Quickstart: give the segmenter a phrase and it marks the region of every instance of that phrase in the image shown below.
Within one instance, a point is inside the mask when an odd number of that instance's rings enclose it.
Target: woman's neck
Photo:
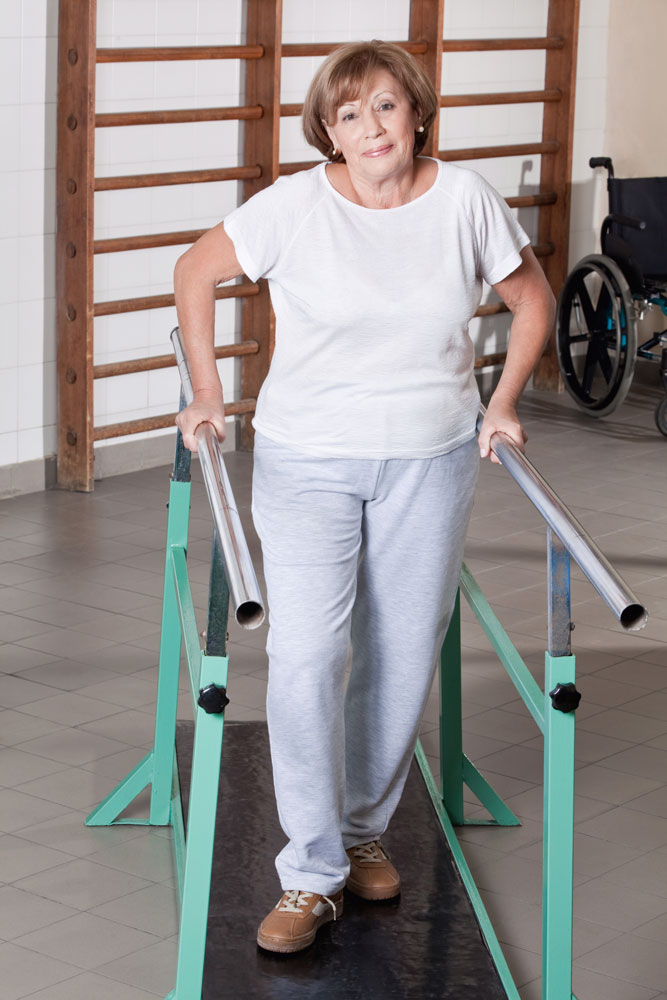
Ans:
[[[366,208],[377,209],[395,208],[406,204],[420,196],[434,183],[437,164],[428,159],[416,158],[399,175],[378,179],[368,177],[350,170],[347,164],[331,164],[326,167],[328,178],[334,188],[347,199]]]

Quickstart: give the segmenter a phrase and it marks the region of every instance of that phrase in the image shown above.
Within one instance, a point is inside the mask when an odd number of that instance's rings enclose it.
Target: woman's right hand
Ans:
[[[200,390],[195,392],[193,402],[176,415],[176,423],[182,433],[184,446],[192,452],[197,452],[197,442],[195,436],[195,431],[200,424],[207,422],[213,424],[220,442],[224,441],[226,435],[223,397],[221,393],[213,390]]]

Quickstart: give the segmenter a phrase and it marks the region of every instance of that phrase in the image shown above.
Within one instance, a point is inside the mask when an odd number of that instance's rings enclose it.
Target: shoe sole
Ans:
[[[394,888],[377,888],[373,889],[356,883],[348,879],[346,886],[353,894],[363,899],[371,901],[379,901],[392,899],[400,895],[401,889],[400,883]]]
[[[258,946],[265,950],[276,953],[287,954],[298,952],[308,947],[314,942],[318,930],[324,925],[334,920],[333,914],[329,913],[323,913],[319,918],[312,932],[306,936],[292,941],[277,941],[273,939],[264,937],[259,931],[256,939]],[[339,919],[343,911],[343,906],[341,901],[336,907],[336,919]]]

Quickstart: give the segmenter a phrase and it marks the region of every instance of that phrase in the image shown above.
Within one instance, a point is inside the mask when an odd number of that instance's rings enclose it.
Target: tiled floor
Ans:
[[[0,976],[2,1000],[155,1000],[173,987],[177,916],[168,832],[137,827],[85,829],[84,816],[144,754],[152,741],[168,469],[157,469],[106,480],[90,495],[53,492],[10,499],[0,504]],[[578,713],[575,884],[575,990],[580,1000],[667,1000],[667,441],[654,430],[652,415],[658,390],[637,389],[618,413],[598,424],[583,417],[562,397],[528,394],[522,407],[533,460],[651,610],[649,626],[641,633],[624,634],[578,570],[574,572],[574,643],[583,701]],[[467,828],[462,834],[465,849],[525,1000],[539,998],[540,938],[541,737],[491,653],[482,632],[465,614],[465,749],[524,822],[518,829]],[[545,634],[544,528],[506,472],[485,462],[467,548],[468,563],[536,678],[541,679]],[[267,669],[263,635],[232,629],[229,719],[262,719]],[[211,523],[202,489],[195,487],[191,522],[190,571],[197,607],[205,608]],[[249,514],[250,457],[232,453],[226,461],[243,515]],[[434,693],[424,720],[424,743],[437,772],[437,697]],[[471,796],[470,815],[480,811]]]

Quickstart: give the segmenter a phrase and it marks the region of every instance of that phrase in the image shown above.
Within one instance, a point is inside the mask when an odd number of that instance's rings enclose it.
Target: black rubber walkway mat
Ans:
[[[225,723],[220,798],[217,823],[204,982],[204,1000],[369,1000],[505,1000],[506,995],[482,938],[474,912],[456,870],[420,772],[414,760],[401,803],[383,840],[402,875],[402,893],[398,900],[376,903],[366,902],[346,892],[343,918],[322,927],[313,945],[298,954],[283,956],[267,953],[256,945],[257,926],[281,894],[273,860],[285,842],[276,812],[266,723]],[[177,737],[178,766],[186,817],[192,755],[193,723],[179,723]]]

